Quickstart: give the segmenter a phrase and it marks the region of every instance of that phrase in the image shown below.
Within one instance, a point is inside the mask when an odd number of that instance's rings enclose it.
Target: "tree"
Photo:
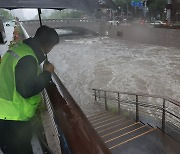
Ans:
[[[127,3],[130,4],[132,0],[113,0],[116,5],[121,6],[125,6]]]
[[[54,11],[49,15],[46,14],[45,11],[42,12],[41,17],[43,19],[56,19],[71,18],[80,18],[85,15],[85,13],[81,11],[71,10],[62,10],[60,11]],[[39,18],[37,14],[34,19],[38,19]]]
[[[166,7],[167,1],[168,0],[147,0],[147,6],[149,10],[149,16],[152,17],[157,18],[158,16],[159,15],[160,15],[160,19],[162,19],[165,7]]]
[[[168,0],[147,0],[147,7],[149,11],[148,13],[149,17],[153,17],[157,18],[157,17],[159,14],[161,19],[162,19],[165,7],[166,7],[167,1]],[[129,10],[130,11],[134,14],[135,14],[135,8],[131,7],[131,2],[134,1],[138,1],[140,2],[141,0],[112,0],[114,1],[116,5],[120,6],[121,9],[126,12],[127,9],[126,8],[128,4]],[[141,9],[142,10],[138,9],[140,10],[136,10],[139,11],[139,17],[143,15],[142,14],[143,10]],[[142,0],[142,3],[144,1],[146,0]]]
[[[3,21],[7,21],[13,19],[14,17],[10,14],[12,13],[8,13],[10,12],[3,9],[0,9],[0,18],[4,19],[3,20]]]
[[[133,15],[131,16],[136,16],[136,12],[137,14],[142,11],[137,8],[135,12],[135,8],[131,6],[131,4],[132,0],[113,0],[114,2],[118,7],[119,9],[120,7],[121,12],[122,14],[122,12],[126,15],[130,13]],[[142,0],[138,0],[140,1]]]
[[[41,19],[48,19],[48,16],[46,16],[43,14],[41,14]],[[39,18],[38,14],[33,18],[36,20],[40,19]]]
[[[132,0],[113,0],[115,4],[119,7],[121,8],[119,9],[127,10],[127,6],[131,11],[132,9],[131,5],[130,5]]]
[[[50,18],[56,19],[69,18],[81,18],[82,17],[84,13],[82,11],[70,10],[66,11],[68,10],[63,10],[61,11],[56,11],[52,13],[51,14],[49,17]]]

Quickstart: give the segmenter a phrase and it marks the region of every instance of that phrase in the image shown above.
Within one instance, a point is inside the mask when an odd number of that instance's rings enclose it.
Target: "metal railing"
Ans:
[[[47,22],[91,22],[96,23],[99,22],[97,23],[102,22],[107,20],[100,19],[88,18],[90,19],[76,18],[69,18],[65,19],[42,19],[42,21],[46,23]],[[20,22],[27,23],[37,23],[38,22],[39,24],[39,20],[25,20]]]
[[[97,89],[93,89],[94,93],[95,101],[99,101],[101,102],[103,101],[105,105],[105,110],[107,110],[111,107],[116,108],[118,113],[120,114],[122,110],[127,110],[132,113],[133,117],[135,117],[136,122],[140,121],[146,122],[151,125],[158,127],[170,135],[175,138],[180,137],[180,102],[174,100],[170,98],[156,95],[143,94],[139,93],[133,93],[125,92],[113,91]],[[115,103],[118,106],[114,106]]]

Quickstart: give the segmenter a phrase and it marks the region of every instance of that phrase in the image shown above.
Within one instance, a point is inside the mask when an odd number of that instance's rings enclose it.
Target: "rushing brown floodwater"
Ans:
[[[92,88],[98,88],[110,90],[116,90],[128,92],[140,92],[167,96],[174,99],[179,100],[180,87],[180,50],[175,48],[170,48],[159,46],[140,44],[104,37],[85,37],[81,38],[61,39],[60,44],[55,47],[49,56],[50,61],[54,63],[56,67],[56,71],[65,85],[86,114],[90,114],[99,110],[100,108],[94,101]]]

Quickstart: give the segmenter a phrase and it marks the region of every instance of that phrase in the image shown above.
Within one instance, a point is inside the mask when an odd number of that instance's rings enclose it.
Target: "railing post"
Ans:
[[[118,92],[118,114],[121,114],[120,107],[120,94]]]
[[[165,131],[165,99],[163,99],[163,103],[162,116],[162,131],[166,132]]]
[[[106,91],[104,91],[105,104],[105,109],[107,112],[108,109],[107,104]]]
[[[96,90],[95,88],[94,91],[95,101],[97,101]]]
[[[98,91],[99,101],[100,99],[100,91]]]
[[[136,122],[140,121],[139,120],[139,112],[138,99],[138,95],[136,95]]]

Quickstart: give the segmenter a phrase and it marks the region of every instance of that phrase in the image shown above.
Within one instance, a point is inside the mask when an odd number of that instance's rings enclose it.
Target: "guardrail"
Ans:
[[[91,18],[87,19],[75,18],[68,18],[66,19],[42,19],[42,22],[46,23],[44,22],[50,22],[54,21],[59,22],[96,22],[94,23],[100,22],[107,21],[102,19],[97,19]],[[39,24],[39,20],[24,20],[19,22],[28,23],[37,23],[38,22]]]
[[[113,91],[97,89],[93,89],[94,93],[95,101],[101,101],[101,99],[103,99],[105,106],[105,110],[108,110],[108,103],[110,107],[114,107],[114,103],[117,103],[117,109],[120,114],[122,109],[128,110],[134,114],[135,115],[135,119],[138,123],[139,120],[144,121],[145,121],[150,124],[156,125],[156,126],[161,128],[162,130],[175,138],[178,136],[170,134],[177,134],[180,138],[180,102],[177,101],[167,97],[162,97],[162,96],[137,93],[121,92],[117,91]]]

